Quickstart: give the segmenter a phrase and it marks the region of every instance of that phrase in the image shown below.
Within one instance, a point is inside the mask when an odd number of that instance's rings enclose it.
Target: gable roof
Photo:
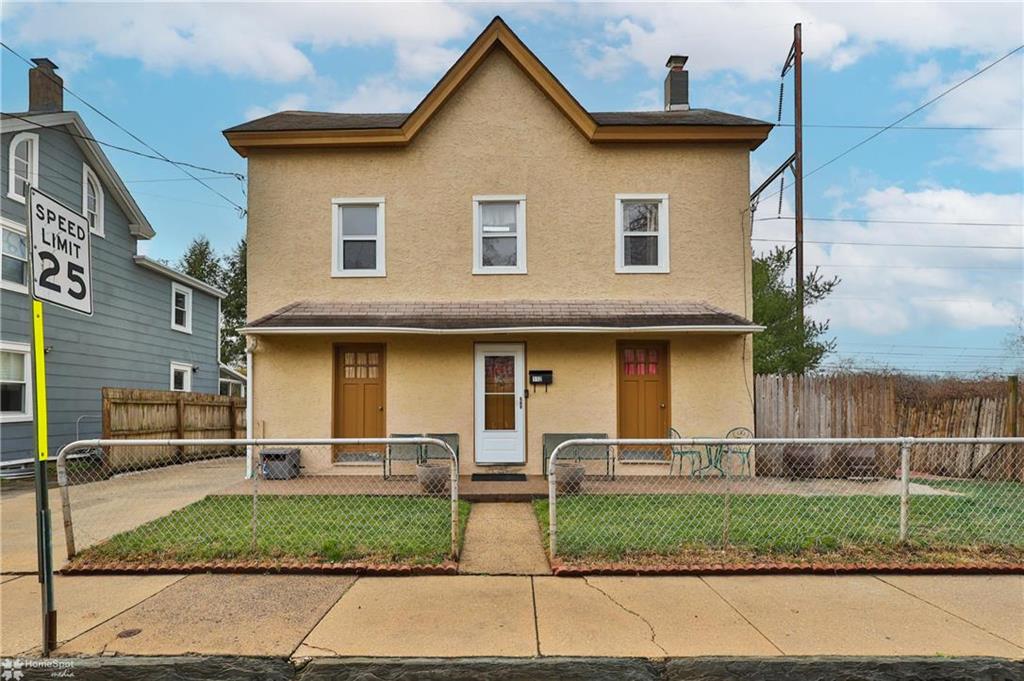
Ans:
[[[471,75],[494,49],[503,48],[512,60],[541,90],[562,114],[591,142],[726,142],[743,143],[754,149],[766,139],[773,125],[766,122],[705,109],[661,112],[619,112],[589,113],[499,17],[495,17],[411,113],[375,114],[326,113],[291,111],[274,114],[227,129],[223,132],[231,146],[244,157],[250,148],[276,148],[323,146],[401,146],[409,143]]]
[[[114,168],[110,161],[77,112],[71,111],[53,113],[35,113],[31,112],[1,115],[4,133],[26,131],[30,132],[46,129],[69,127],[73,138],[85,156],[90,167],[98,175],[113,198],[125,213],[129,222],[129,232],[140,239],[149,239],[155,236],[155,231]]]

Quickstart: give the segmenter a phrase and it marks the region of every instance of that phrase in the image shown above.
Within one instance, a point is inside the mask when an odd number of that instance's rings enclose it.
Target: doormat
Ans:
[[[520,473],[475,473],[471,475],[471,481],[521,481],[525,482],[527,479],[527,475]]]

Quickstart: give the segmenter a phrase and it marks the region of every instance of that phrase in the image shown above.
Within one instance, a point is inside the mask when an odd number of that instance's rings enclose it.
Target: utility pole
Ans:
[[[804,316],[804,263],[803,230],[804,225],[803,194],[802,84],[802,24],[797,22],[794,26],[794,36],[791,54],[794,72],[794,159],[793,170],[795,178],[794,194],[795,200],[795,283],[800,327],[803,328]]]
[[[793,172],[794,177],[795,207],[795,288],[797,300],[799,322],[802,329],[804,318],[804,259],[803,236],[804,219],[803,196],[802,76],[802,25],[797,22],[794,26],[794,38],[780,76],[784,78],[792,68],[794,75],[794,151],[750,196],[752,218],[761,194],[788,169]],[[780,88],[779,115],[781,120],[782,93]]]

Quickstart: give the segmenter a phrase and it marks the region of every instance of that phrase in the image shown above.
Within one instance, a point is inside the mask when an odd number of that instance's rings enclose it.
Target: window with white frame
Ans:
[[[26,203],[29,185],[38,186],[38,134],[23,132],[15,135],[10,142],[8,167],[9,171],[8,197],[21,203]]]
[[[473,274],[523,274],[527,273],[526,260],[526,196],[473,196],[474,220]]]
[[[170,390],[181,392],[191,392],[192,388],[192,380],[193,368],[191,364],[176,362],[170,362]]]
[[[102,186],[95,174],[89,166],[83,164],[83,187],[82,208],[83,214],[87,219],[92,233],[104,237],[104,199]]]
[[[171,282],[171,295],[172,307],[171,328],[178,331],[191,334],[192,332],[192,305],[193,293],[191,289],[175,282]]]
[[[24,227],[2,219],[0,223],[0,236],[2,236],[2,257],[0,257],[0,288],[21,293],[27,293],[28,262],[27,241]]]
[[[385,198],[339,198],[332,201],[333,214],[332,239],[333,243],[332,276],[341,277],[364,277],[385,276]]]
[[[618,194],[615,201],[616,213],[616,273],[669,273],[669,249],[668,194]]]
[[[0,342],[0,422],[31,421],[32,414],[30,359],[30,349],[29,344],[5,342]]]

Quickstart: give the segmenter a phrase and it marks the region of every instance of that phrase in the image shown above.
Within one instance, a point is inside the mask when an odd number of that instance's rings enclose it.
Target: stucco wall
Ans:
[[[464,475],[479,470],[473,462],[474,414],[474,342],[526,342],[526,369],[553,369],[555,381],[546,394],[542,387],[526,401],[527,474],[541,474],[542,435],[547,432],[605,432],[614,438],[617,429],[615,336],[600,334],[553,335],[529,334],[513,337],[425,336],[357,337],[269,337],[261,339],[254,356],[255,406],[255,434],[267,437],[320,437],[332,435],[332,344],[342,341],[386,343],[386,433],[458,432],[460,436],[460,457]],[[733,426],[752,426],[752,398],[744,373],[750,371],[750,352],[743,337],[679,335],[659,337],[670,341],[672,422],[684,435],[701,436],[723,435]],[[352,468],[331,466],[326,448],[314,448],[304,452],[305,473],[355,472]]]
[[[748,190],[748,151],[745,146],[726,144],[590,144],[499,48],[480,67],[408,147],[387,149],[253,150],[249,157],[249,313],[252,319],[297,300],[410,300],[556,298],[676,299],[708,302],[739,314],[748,315],[749,277]],[[615,193],[669,193],[670,203],[670,274],[614,274]],[[331,278],[331,198],[381,196],[386,198],[386,278]],[[472,275],[472,195],[525,194],[527,203],[527,275]]]

